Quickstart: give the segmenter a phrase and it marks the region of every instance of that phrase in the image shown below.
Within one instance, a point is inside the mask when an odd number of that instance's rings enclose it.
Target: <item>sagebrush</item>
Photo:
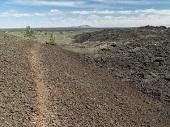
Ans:
[[[56,44],[55,41],[55,36],[54,38],[53,33],[51,33],[49,38],[46,42],[46,44],[55,45]]]

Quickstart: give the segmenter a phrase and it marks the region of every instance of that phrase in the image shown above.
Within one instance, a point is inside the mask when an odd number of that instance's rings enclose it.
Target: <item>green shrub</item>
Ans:
[[[53,33],[51,33],[50,36],[46,42],[46,44],[55,45],[56,43],[55,44],[55,39],[53,35]]]
[[[27,26],[25,32],[25,36],[28,37],[35,37],[35,33],[31,28],[30,26]]]

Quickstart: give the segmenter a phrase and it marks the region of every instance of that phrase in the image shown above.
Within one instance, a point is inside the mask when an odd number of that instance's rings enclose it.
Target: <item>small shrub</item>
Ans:
[[[58,33],[63,34],[63,32],[61,31]]]
[[[30,26],[27,26],[25,32],[25,36],[28,37],[35,37],[35,33],[31,28]]]
[[[55,39],[52,33],[51,33],[49,38],[46,43],[46,44],[55,45]]]

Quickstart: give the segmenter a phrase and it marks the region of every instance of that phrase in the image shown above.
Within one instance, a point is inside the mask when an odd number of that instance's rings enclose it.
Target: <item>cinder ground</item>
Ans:
[[[107,29],[100,31],[89,33],[80,34],[75,37],[75,45],[80,45],[86,47],[96,47],[94,48],[100,47],[97,52],[93,55],[91,57],[95,64],[101,67],[101,68],[105,68],[111,71],[114,78],[117,77],[123,80],[128,80],[134,82],[134,86],[145,94],[161,101],[165,101],[170,102],[170,43],[170,28],[160,27],[146,26],[146,27],[126,29]]]
[[[169,127],[170,123],[170,105],[168,102],[160,101],[151,97],[149,97],[136,89],[131,81],[120,80],[119,78],[113,78],[110,72],[103,68],[98,67],[90,63],[84,63],[83,56],[62,49],[56,46],[52,46],[38,43],[30,40],[22,40],[19,38],[14,36],[1,33],[0,36],[0,101],[0,126],[5,127],[65,127],[84,127],[88,126],[97,127],[150,127]]]

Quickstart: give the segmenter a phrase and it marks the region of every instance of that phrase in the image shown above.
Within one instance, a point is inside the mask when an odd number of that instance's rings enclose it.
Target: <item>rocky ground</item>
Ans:
[[[75,36],[75,43],[79,43],[82,45],[94,46],[101,45],[102,43],[107,45],[105,47],[100,49],[92,58],[97,65],[101,67],[107,68],[113,72],[112,75],[120,78],[124,80],[128,80],[133,81],[135,85],[140,91],[161,101],[165,101],[170,102],[170,29],[163,27],[158,27],[146,26],[146,27],[127,29],[112,29],[108,30],[108,29],[101,31],[90,33],[83,34]]]
[[[133,83],[129,81],[123,81],[119,79],[112,77],[111,73],[99,67],[97,67],[93,64],[85,64],[81,57],[81,63],[80,61],[80,57],[73,53],[68,52],[53,46],[43,46],[41,52],[44,65],[49,69],[48,78],[49,82],[47,87],[50,88],[50,93],[51,95],[49,107],[54,111],[60,122],[61,127],[62,126],[116,126],[118,127],[127,126],[131,127],[134,126],[138,127],[143,126],[169,126],[169,103],[161,102],[148,97],[133,87]],[[53,120],[56,121],[55,117]]]
[[[30,66],[27,57],[27,47],[31,46],[30,42],[23,40],[21,40],[15,37],[6,35],[7,34],[1,33],[0,34],[0,126],[3,127],[31,127],[30,121],[31,121],[31,114],[37,110],[36,106],[33,102],[33,99],[35,95],[36,97],[35,88],[35,84],[32,78]]]
[[[91,56],[85,63],[85,58],[89,58],[89,57],[66,51],[56,46],[52,46],[31,41],[32,40],[23,40],[17,37],[0,33],[0,126],[5,127],[74,127],[118,127],[168,127],[170,124],[170,105],[168,101],[161,101],[148,96],[139,90],[136,86],[137,82],[118,77],[118,73],[126,75],[124,68],[124,62],[121,68],[118,66],[110,66],[107,63],[107,67],[112,67],[112,70],[118,71],[114,77],[112,71],[105,69],[104,64],[101,64],[101,59],[103,62],[104,57],[101,57],[104,53],[109,54],[107,49],[102,49],[100,53],[96,55],[100,58],[98,66],[91,60]],[[96,64],[98,59],[99,58],[95,58]],[[116,61],[116,62],[120,63],[120,61]]]

